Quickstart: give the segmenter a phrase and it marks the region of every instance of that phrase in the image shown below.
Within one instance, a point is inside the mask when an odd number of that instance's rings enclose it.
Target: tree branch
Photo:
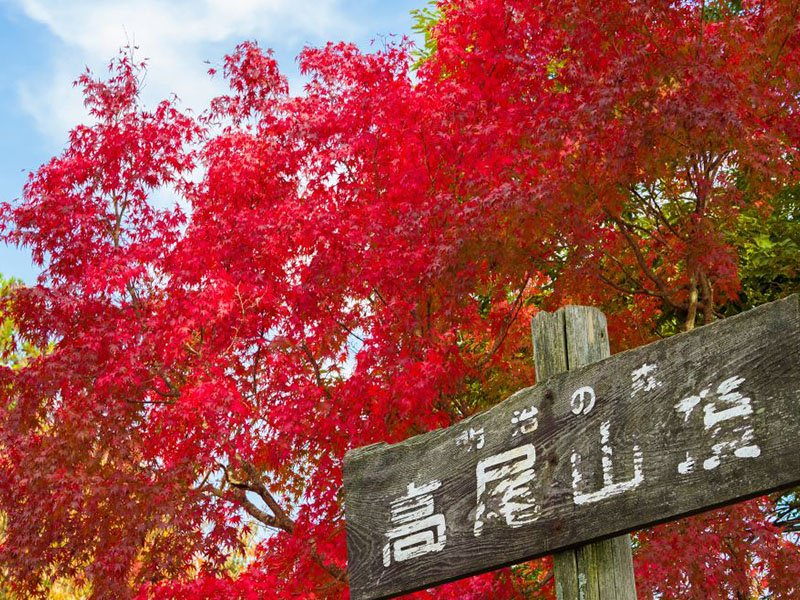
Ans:
[[[322,376],[322,372],[318,362],[304,341],[299,345],[313,369],[315,380],[317,385],[328,399],[331,399],[331,394]]]
[[[227,469],[224,469],[224,478],[226,483],[233,488],[230,495],[249,514],[261,522],[270,527],[283,530],[291,534],[295,529],[295,523],[282,508],[264,483],[262,475],[254,465],[240,457],[236,457],[248,477],[248,481],[236,482],[232,481],[229,477]],[[348,579],[347,571],[335,565],[329,564],[324,561],[318,551],[315,540],[310,540],[310,557],[323,569],[340,582],[347,583]],[[246,490],[255,493],[262,499],[273,514],[268,514],[254,505],[246,496]],[[221,490],[212,489],[212,494],[225,499],[230,499]]]
[[[490,351],[478,362],[477,367],[479,368],[485,365],[500,348],[507,336],[511,326],[515,320],[521,308],[524,292],[530,280],[530,275],[526,274],[510,310],[503,319],[500,332],[493,345]]]
[[[635,241],[628,230],[627,223],[620,218],[614,215],[605,208],[606,213],[612,221],[616,223],[627,242],[635,257],[638,264],[645,276],[655,284],[660,292],[660,297],[665,301],[675,308],[683,308],[672,299],[672,292],[664,281],[658,275],[653,272]]]

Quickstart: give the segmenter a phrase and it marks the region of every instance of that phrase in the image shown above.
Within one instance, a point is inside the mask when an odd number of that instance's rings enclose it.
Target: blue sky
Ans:
[[[351,40],[368,50],[371,42],[392,34],[411,36],[411,9],[423,7],[424,0],[0,0],[0,200],[18,199],[28,173],[62,150],[70,128],[86,119],[79,92],[70,83],[87,67],[100,74],[119,48],[133,42],[139,48],[137,56],[150,61],[143,100],[150,105],[175,92],[185,107],[201,111],[211,97],[223,90],[221,80],[207,77],[208,61],[216,65],[241,40],[254,39],[273,50],[295,93],[300,91],[303,83],[296,69],[295,55],[306,45],[321,45],[328,41]],[[38,273],[26,250],[0,245],[0,273],[33,283]]]

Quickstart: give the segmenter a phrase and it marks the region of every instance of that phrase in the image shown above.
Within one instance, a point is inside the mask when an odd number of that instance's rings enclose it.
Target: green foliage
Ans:
[[[23,285],[21,281],[13,278],[4,278],[0,273],[0,367],[9,367],[17,369],[25,365],[28,360],[41,354],[40,350],[29,343],[20,339],[13,320],[6,309],[6,302],[15,287]]]
[[[743,10],[742,0],[715,0],[707,4],[704,9],[703,15],[704,19],[710,22],[718,22],[730,15],[739,15]]]
[[[436,0],[429,0],[426,6],[422,8],[412,10],[411,15],[413,20],[412,31],[415,33],[423,36],[424,40],[423,44],[414,50],[413,54],[415,59],[414,68],[417,68],[431,57],[437,51],[437,42],[433,32],[435,25],[441,21],[442,13]]]
[[[800,185],[786,188],[776,195],[768,207],[750,207],[741,214],[737,227],[731,234],[732,241],[739,250],[742,291],[738,302],[726,308],[726,313],[730,314],[800,292]]]
[[[716,309],[718,317],[732,316],[750,308],[800,292],[800,186],[788,186],[765,202],[748,202],[725,237],[738,256],[737,272],[742,286],[736,299],[723,304]],[[640,231],[657,231],[661,222],[674,227],[688,211],[682,203],[671,199],[656,187],[648,188],[635,189],[635,195],[649,207],[658,207],[658,219],[637,205],[623,216]],[[655,320],[655,331],[659,337],[666,337],[681,332],[685,315],[666,306]],[[656,256],[651,264],[656,268],[662,267],[663,260]],[[742,179],[739,184],[743,192],[747,193],[747,183]],[[656,236],[651,236],[651,244],[656,240]]]
[[[5,310],[0,311],[0,356],[4,357],[8,354],[12,354],[12,349],[14,344],[13,337],[13,320],[7,315]],[[5,279],[0,274],[0,304],[7,298],[12,286],[15,284],[14,280]]]

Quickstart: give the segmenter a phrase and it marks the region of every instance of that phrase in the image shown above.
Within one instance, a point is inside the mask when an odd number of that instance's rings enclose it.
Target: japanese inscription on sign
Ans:
[[[431,432],[395,445],[378,444],[350,452],[345,461],[345,500],[351,592],[353,599],[386,597],[419,589],[732,502],[800,482],[800,309],[797,295],[786,300],[556,376],[537,386],[521,390],[500,404],[447,429]]]

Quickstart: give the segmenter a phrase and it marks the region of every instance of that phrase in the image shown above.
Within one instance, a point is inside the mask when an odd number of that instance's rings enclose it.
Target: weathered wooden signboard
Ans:
[[[345,459],[344,479],[350,583],[353,600],[389,597],[501,567],[800,483],[800,301],[795,296],[708,326],[617,355],[522,390],[495,407],[451,427],[421,435],[395,445],[378,444],[353,451]]]

